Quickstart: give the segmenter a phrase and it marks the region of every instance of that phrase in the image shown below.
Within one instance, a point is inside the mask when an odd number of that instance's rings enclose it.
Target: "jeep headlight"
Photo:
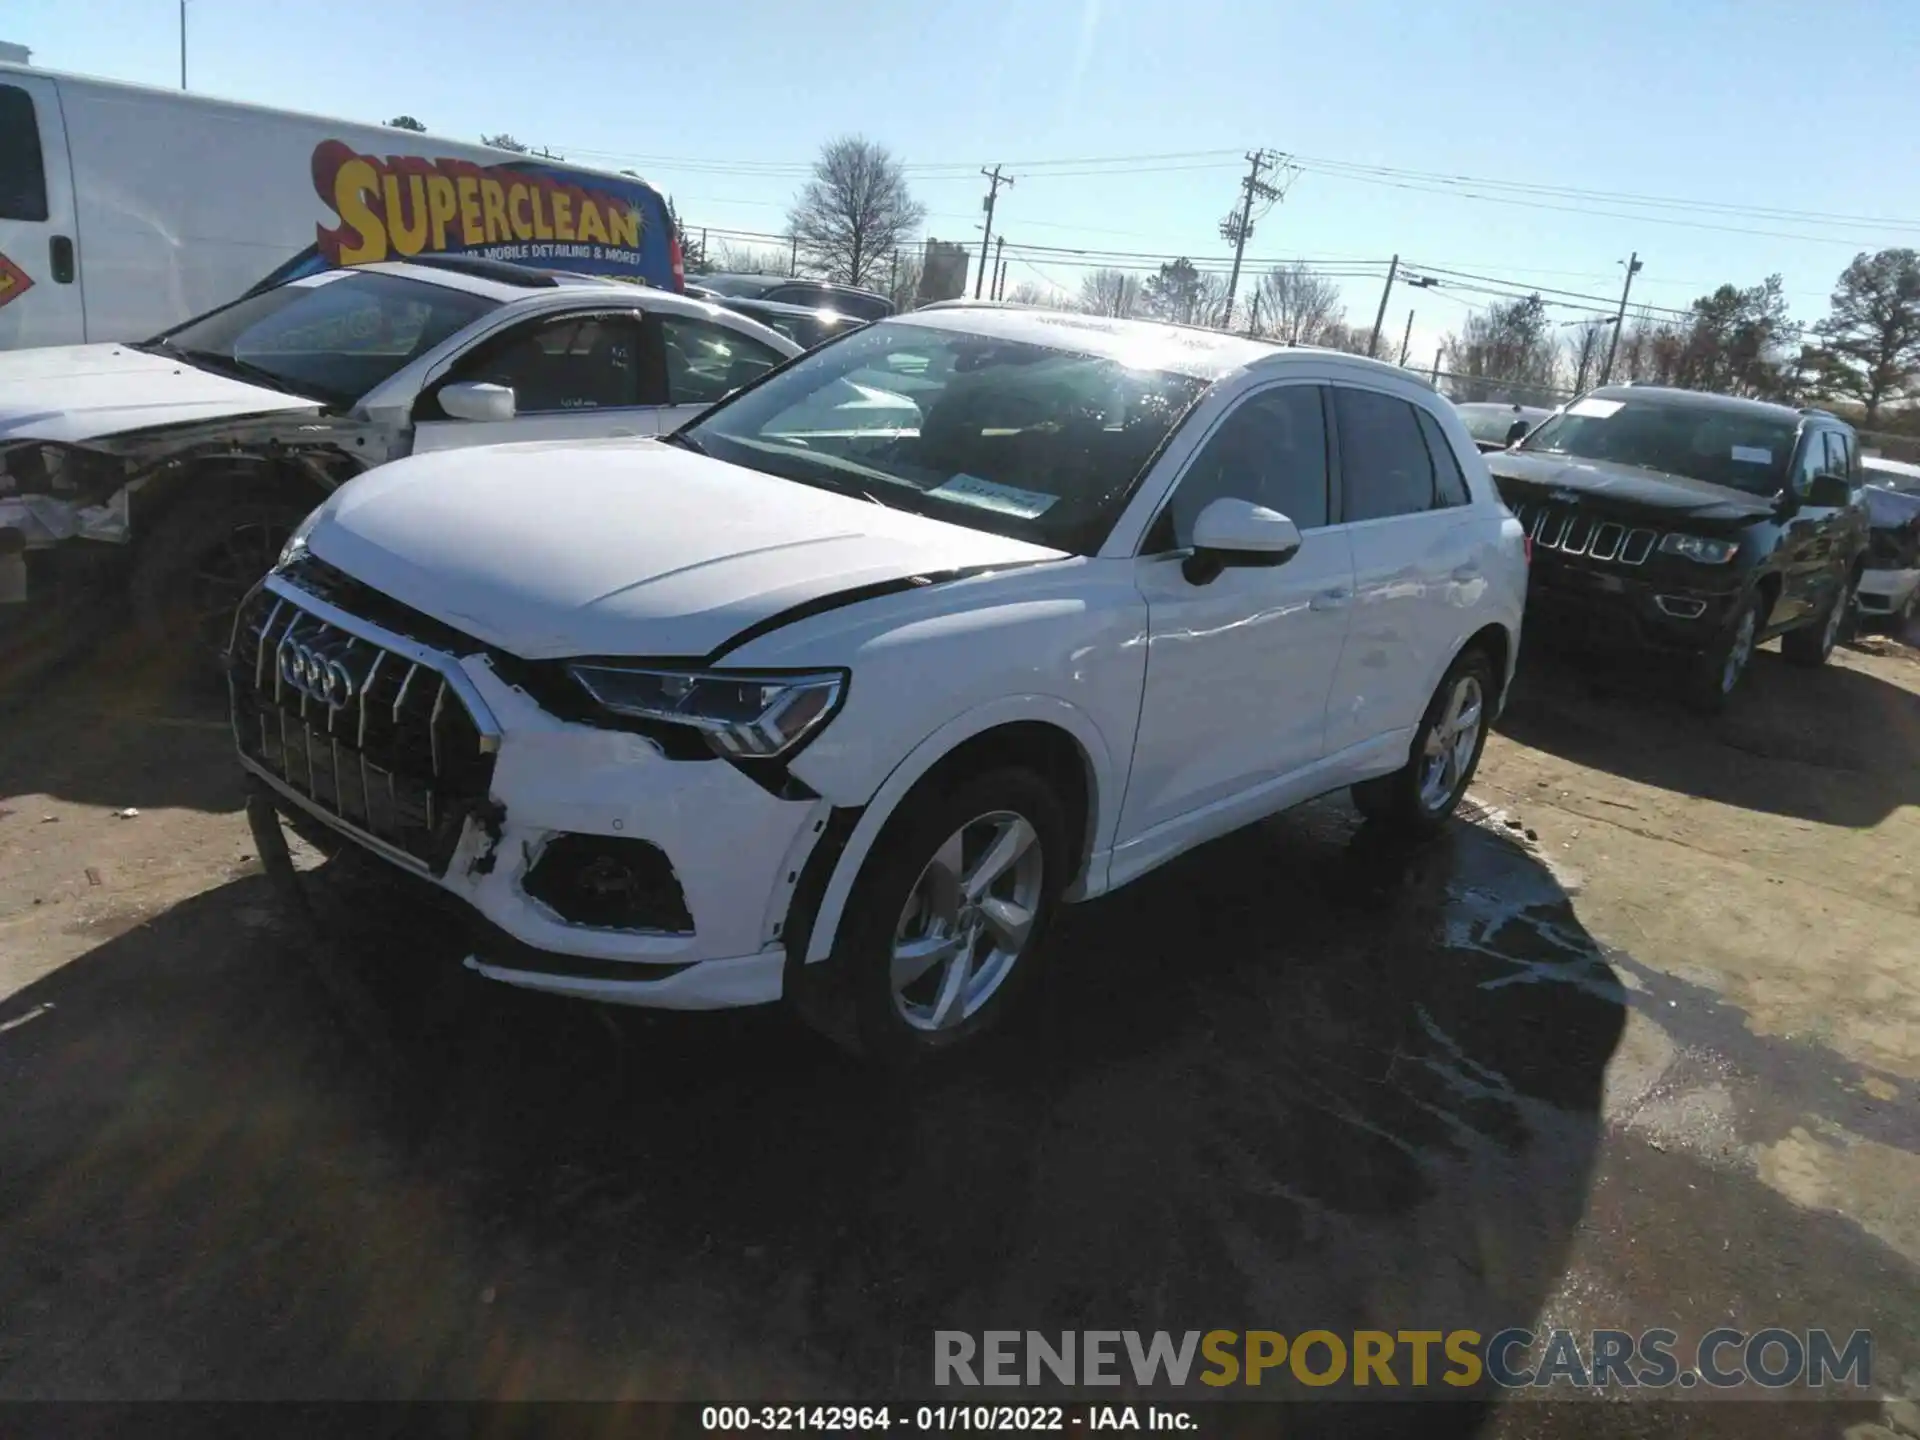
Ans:
[[[1682,533],[1669,533],[1662,538],[1659,548],[1663,552],[1704,564],[1715,565],[1727,563],[1733,559],[1739,550],[1739,541],[1696,536]]]
[[[847,674],[837,671],[777,674],[683,671],[598,664],[574,664],[567,667],[574,680],[605,710],[622,716],[688,728],[700,733],[719,756],[733,758],[769,758],[790,752],[821,728],[839,708],[847,687]]]

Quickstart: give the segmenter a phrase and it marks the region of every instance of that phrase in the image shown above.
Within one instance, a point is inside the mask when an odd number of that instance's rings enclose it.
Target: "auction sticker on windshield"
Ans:
[[[1735,445],[1731,447],[1731,459],[1735,461],[1770,466],[1773,462],[1773,453],[1767,448]]]
[[[1054,505],[1059,497],[1007,486],[962,472],[927,492],[932,495],[955,500],[1025,519],[1037,518]]]
[[[1566,413],[1573,416],[1592,418],[1609,418],[1623,408],[1625,402],[1591,397],[1579,401],[1569,407]]]

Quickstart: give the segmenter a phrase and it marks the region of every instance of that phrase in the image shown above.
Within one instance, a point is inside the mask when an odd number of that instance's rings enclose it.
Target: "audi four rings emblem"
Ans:
[[[289,688],[335,708],[351,703],[356,691],[356,680],[344,662],[298,641],[286,641],[279,649],[278,666],[281,679]]]

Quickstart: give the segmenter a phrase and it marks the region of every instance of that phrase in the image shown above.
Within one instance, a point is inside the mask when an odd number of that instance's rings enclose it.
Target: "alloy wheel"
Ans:
[[[1731,693],[1752,656],[1757,628],[1756,612],[1750,607],[1743,612],[1723,665],[1721,680],[1722,694]]]
[[[1843,589],[1831,606],[1823,628],[1821,651],[1823,657],[1829,654],[1836,646],[1851,598],[1850,592]]]
[[[890,960],[893,1003],[905,1023],[922,1031],[951,1030],[979,1011],[1001,987],[1027,949],[1041,902],[1045,855],[1034,826],[1017,812],[997,811],[978,816],[953,832],[934,852],[912,887],[895,928]]]
[[[1474,756],[1484,719],[1484,696],[1479,679],[1471,674],[1458,677],[1441,712],[1429,732],[1423,752],[1419,794],[1422,807],[1435,814],[1448,806]]]

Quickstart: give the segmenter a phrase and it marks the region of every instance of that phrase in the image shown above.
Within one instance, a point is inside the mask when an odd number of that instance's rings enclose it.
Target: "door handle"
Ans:
[[[1312,597],[1309,606],[1311,610],[1324,612],[1344,608],[1351,599],[1351,591],[1343,587],[1334,587],[1320,592]]]
[[[75,253],[72,239],[64,235],[53,235],[49,242],[49,254],[51,275],[56,284],[71,284],[75,278]]]

